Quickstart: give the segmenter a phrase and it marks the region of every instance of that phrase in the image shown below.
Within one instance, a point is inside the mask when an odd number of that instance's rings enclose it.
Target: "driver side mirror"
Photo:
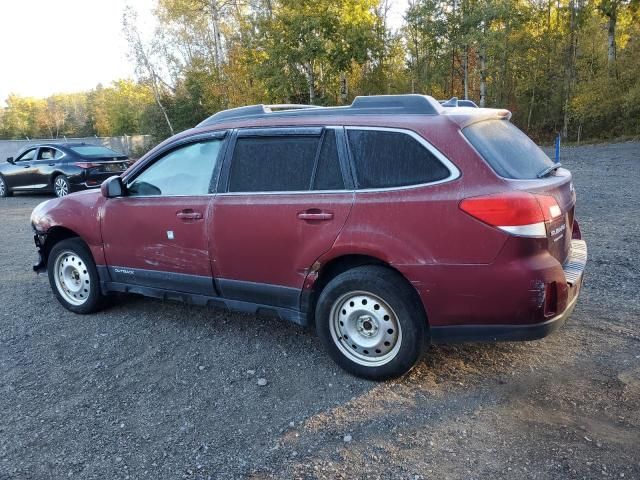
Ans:
[[[14,164],[14,158],[12,157],[8,157],[7,160],[8,163],[13,164]]]
[[[120,197],[124,196],[125,190],[122,180],[120,176],[112,176],[104,181],[101,185],[101,191],[102,195],[106,198],[113,198]]]

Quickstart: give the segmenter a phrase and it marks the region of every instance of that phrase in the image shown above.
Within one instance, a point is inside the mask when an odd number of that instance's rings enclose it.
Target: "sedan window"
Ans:
[[[36,152],[35,148],[27,151],[20,156],[16,161],[28,161],[33,160],[34,157]]]
[[[47,160],[57,158],[61,157],[61,153],[57,150],[53,148],[47,147],[41,147],[38,154],[37,159],[40,160]]]
[[[184,196],[205,195],[210,193],[210,186],[214,170],[218,160],[222,139],[193,143],[173,150],[156,161],[133,180],[128,186],[129,196]]]

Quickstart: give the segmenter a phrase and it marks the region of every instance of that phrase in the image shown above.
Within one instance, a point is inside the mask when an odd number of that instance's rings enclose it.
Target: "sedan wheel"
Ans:
[[[69,183],[66,177],[61,175],[56,177],[54,183],[54,190],[57,197],[62,197],[68,195],[70,191]]]
[[[0,197],[7,197],[12,195],[12,193],[9,189],[4,179],[0,176]]]

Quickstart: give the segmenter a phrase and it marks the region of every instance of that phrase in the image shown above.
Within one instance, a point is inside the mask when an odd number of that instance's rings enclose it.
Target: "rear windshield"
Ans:
[[[506,120],[487,120],[467,126],[462,131],[465,136],[481,155],[501,177],[513,179],[536,179],[538,174],[547,168],[553,165],[553,161],[525,134],[514,125]]]
[[[85,146],[76,146],[70,147],[71,150],[80,155],[88,157],[113,157],[122,156],[122,154],[114,151],[108,148],[100,146],[87,145]]]

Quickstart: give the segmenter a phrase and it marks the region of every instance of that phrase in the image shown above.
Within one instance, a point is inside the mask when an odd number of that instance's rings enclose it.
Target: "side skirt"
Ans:
[[[285,308],[255,303],[187,293],[148,287],[112,282],[101,282],[102,290],[105,294],[115,292],[139,294],[143,296],[175,301],[202,306],[216,307],[238,312],[276,316],[284,320],[289,321],[301,326],[307,326],[307,319],[305,314],[299,311]]]

